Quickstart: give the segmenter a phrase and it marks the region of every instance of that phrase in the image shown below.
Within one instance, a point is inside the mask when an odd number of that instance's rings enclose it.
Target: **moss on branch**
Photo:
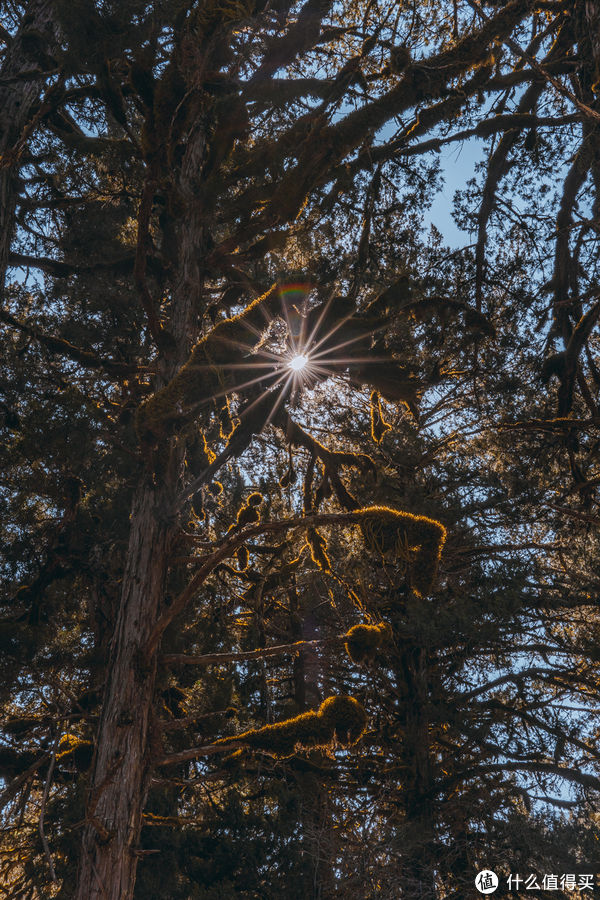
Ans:
[[[293,756],[297,749],[331,748],[335,741],[345,747],[353,746],[362,736],[366,729],[367,719],[365,711],[361,704],[354,698],[342,695],[328,698],[323,702],[317,711],[306,712],[285,721],[250,730],[238,735],[221,739],[217,744],[244,744],[253,749],[263,750],[278,758],[287,758]]]
[[[382,506],[372,506],[357,511],[357,515],[365,543],[369,550],[379,554],[382,558],[391,557],[407,562],[412,588],[418,596],[425,596],[431,592],[437,575],[439,561],[446,537],[446,528],[439,522],[424,516],[420,516]]]
[[[385,622],[378,625],[358,624],[354,626],[346,633],[344,646],[351,660],[358,665],[369,663],[373,660],[377,651],[391,634],[390,626]]]

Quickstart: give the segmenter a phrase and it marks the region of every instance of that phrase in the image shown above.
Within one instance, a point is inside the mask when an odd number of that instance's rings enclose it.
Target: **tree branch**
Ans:
[[[0,321],[9,326],[33,338],[53,352],[73,360],[88,368],[103,370],[109,375],[116,376],[128,375],[148,371],[145,367],[103,359],[94,354],[79,348],[64,339],[44,333],[33,327],[19,321],[5,310],[0,309]]]
[[[291,643],[261,648],[250,651],[223,653],[217,653],[194,656],[183,654],[169,654],[161,657],[161,662],[167,665],[195,665],[204,666],[229,662],[239,662],[270,657],[287,654],[296,654],[305,649],[340,643],[346,639],[345,634],[335,637],[312,640],[302,640]]]

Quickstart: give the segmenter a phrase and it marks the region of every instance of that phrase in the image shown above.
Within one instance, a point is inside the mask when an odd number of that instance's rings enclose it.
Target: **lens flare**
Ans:
[[[308,362],[308,357],[300,354],[292,358],[289,364],[289,366],[293,371],[298,372],[304,368]]]

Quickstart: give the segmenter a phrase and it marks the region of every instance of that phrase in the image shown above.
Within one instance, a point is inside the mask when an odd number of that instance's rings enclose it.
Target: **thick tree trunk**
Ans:
[[[435,868],[434,821],[432,806],[429,724],[427,713],[428,693],[427,654],[421,646],[405,647],[402,673],[398,680],[404,695],[405,711],[404,736],[404,754],[407,773],[403,785],[405,820],[403,824],[403,896],[417,896],[423,900],[433,900],[435,893],[433,874]]]
[[[107,668],[108,681],[104,697],[80,861],[76,900],[131,900],[134,893],[142,815],[152,773],[150,729],[157,668],[158,646],[148,653],[146,647],[155,624],[165,609],[165,587],[173,541],[180,529],[174,513],[185,452],[182,439],[160,449],[160,458],[166,462],[161,471],[144,478],[137,491],[132,506],[130,536],[118,616]],[[163,386],[186,359],[197,332],[203,284],[202,261],[204,257],[204,216],[198,196],[206,145],[203,124],[200,120],[191,129],[177,185],[178,197],[187,201],[178,223],[174,223],[178,245],[178,279],[174,286],[170,330],[177,347],[175,357],[163,358],[157,390]]]
[[[4,285],[11,244],[15,226],[15,214],[18,192],[18,177],[21,151],[27,136],[26,129],[31,120],[33,107],[40,98],[45,76],[40,67],[38,57],[40,52],[51,53],[56,45],[57,26],[54,17],[53,3],[48,0],[35,0],[28,5],[21,27],[8,47],[0,72],[0,296],[4,295]],[[23,78],[24,73],[32,73],[31,77]],[[47,45],[42,47],[44,37]],[[40,71],[39,77],[34,73]]]
[[[172,529],[161,517],[162,493],[147,480],[139,489],[133,506],[127,564],[124,576],[122,596],[114,637],[99,737],[77,893],[78,900],[126,900],[133,896],[137,860],[136,849],[149,775],[148,736],[156,669],[156,656],[145,660],[143,651],[163,601]]]

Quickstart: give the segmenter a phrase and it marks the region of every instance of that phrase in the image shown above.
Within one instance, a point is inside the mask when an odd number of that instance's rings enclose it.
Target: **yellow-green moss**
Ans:
[[[225,397],[225,403],[219,408],[220,437],[225,440],[229,439],[234,429],[234,423],[231,415],[229,403],[229,398]]]
[[[352,746],[362,737],[366,730],[367,720],[364,708],[356,699],[346,695],[334,697],[328,697],[320,706],[318,714],[333,731],[334,738],[344,746]]]
[[[418,596],[425,596],[430,592],[436,579],[439,561],[446,536],[446,528],[439,522],[424,516],[419,516],[382,506],[373,506],[357,511],[359,522],[365,543],[370,550],[379,554],[382,558],[390,557],[407,562],[412,588]]]
[[[84,740],[77,735],[67,734],[60,739],[58,747],[59,751],[56,756],[57,764],[63,765],[67,764],[72,765],[80,772],[86,771],[90,766],[92,761],[94,746],[92,742]]]
[[[229,530],[238,529],[251,524],[257,524],[260,520],[260,514],[258,507],[262,504],[264,497],[258,492],[253,492],[247,499],[237,512],[236,525],[232,525]]]
[[[384,622],[378,625],[359,624],[354,626],[346,633],[344,646],[351,660],[358,665],[371,661],[379,648],[390,633],[390,626]]]
[[[371,424],[371,434],[375,443],[379,444],[384,436],[392,427],[385,419],[381,405],[381,398],[379,392],[375,390],[371,393],[370,400]]]
[[[355,699],[348,696],[328,697],[321,705],[318,711],[305,712],[293,718],[257,729],[252,729],[239,735],[221,739],[218,743],[243,743],[254,749],[261,749],[278,758],[285,758],[293,756],[297,749],[325,748],[330,746],[336,741],[346,747],[352,746],[361,738],[366,729],[367,719],[363,706]]]
[[[327,544],[326,540],[316,528],[311,527],[307,529],[307,542],[310,549],[312,559],[319,567],[325,571],[331,571],[331,565],[330,560],[327,554]]]

